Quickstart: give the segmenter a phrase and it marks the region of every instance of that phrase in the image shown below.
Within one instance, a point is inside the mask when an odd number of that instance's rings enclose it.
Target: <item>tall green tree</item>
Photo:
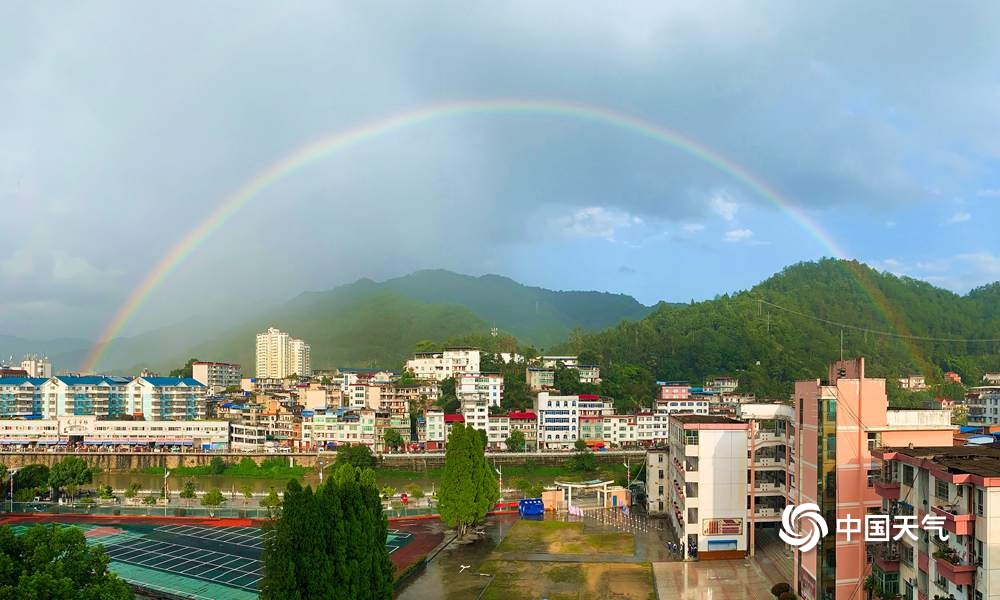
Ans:
[[[76,456],[68,456],[53,465],[49,472],[48,484],[53,493],[53,499],[57,499],[64,488],[75,488],[92,482],[93,472],[87,465],[86,461]]]
[[[169,376],[174,377],[191,378],[193,375],[193,365],[195,362],[199,362],[199,359],[193,357],[188,359],[184,366],[170,371]]]
[[[383,437],[386,446],[393,450],[397,450],[405,444],[405,442],[401,434],[396,429],[387,429],[384,433]]]
[[[393,566],[386,551],[387,522],[382,509],[373,471],[344,464],[336,469],[328,480],[315,493],[309,486],[303,489],[295,479],[286,486],[281,514],[267,526],[271,532],[266,538],[263,557],[264,575],[261,590],[261,599],[315,599],[365,598],[389,600],[393,593]]]
[[[448,438],[445,454],[445,461],[438,496],[438,505],[441,518],[448,526],[457,528],[459,537],[464,536],[468,528],[479,522],[493,507],[501,495],[495,472],[485,457],[485,444],[483,438],[474,427],[456,424]]]
[[[0,526],[0,599],[57,600],[131,600],[134,594],[126,584],[108,569],[109,558],[101,546],[88,547],[82,531],[74,527],[64,527],[53,525],[34,525],[21,536],[15,536],[9,526]]]
[[[514,429],[505,442],[507,450],[511,452],[524,452],[526,443],[524,433],[518,429]]]
[[[369,468],[375,466],[375,458],[372,454],[370,448],[365,445],[359,444],[354,446],[338,447],[336,458],[336,464],[340,465],[347,464],[360,468]]]

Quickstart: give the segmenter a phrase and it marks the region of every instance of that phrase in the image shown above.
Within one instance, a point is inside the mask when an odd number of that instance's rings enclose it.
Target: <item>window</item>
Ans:
[[[836,460],[836,434],[828,434],[826,438],[826,458],[832,460]]]
[[[903,464],[902,475],[903,483],[908,486],[912,486],[914,482],[914,469],[912,466]]]
[[[833,421],[836,419],[836,400],[827,400],[827,419]]]
[[[935,479],[935,498],[947,500],[949,496],[949,486],[948,482],[940,479]]]
[[[979,517],[984,515],[984,506],[985,502],[984,491],[985,490],[977,488],[976,493],[976,500],[975,505],[976,513]]]
[[[874,487],[874,483],[877,477],[877,471],[869,470],[867,473],[867,487],[870,488]]]

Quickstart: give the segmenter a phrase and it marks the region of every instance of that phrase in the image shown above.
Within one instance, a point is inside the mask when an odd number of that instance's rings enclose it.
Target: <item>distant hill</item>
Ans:
[[[447,340],[483,338],[494,326],[524,343],[545,349],[568,338],[572,330],[592,331],[611,326],[622,320],[642,318],[652,310],[628,295],[582,291],[561,292],[522,285],[511,279],[494,275],[473,277],[442,270],[427,270],[381,282],[364,279],[329,290],[303,293],[289,301],[250,316],[210,318],[204,317],[130,338],[116,339],[109,345],[100,369],[132,372],[147,366],[162,372],[181,365],[188,357],[239,362],[252,371],[255,334],[272,325],[310,342],[314,367],[353,366],[398,367],[420,341],[442,342]]]
[[[856,261],[827,259],[793,265],[749,290],[687,305],[661,305],[645,318],[574,339],[558,348],[563,351],[592,353],[604,365],[634,364],[643,367],[652,378],[700,381],[713,374],[739,374],[742,388],[760,395],[787,396],[792,380],[825,377],[827,363],[840,357],[842,328],[819,319],[870,329],[869,333],[843,327],[843,351],[846,356],[864,355],[870,376],[896,377],[919,372],[934,380],[939,379],[943,370],[957,371],[967,383],[976,384],[984,371],[1000,371],[1000,343],[960,343],[906,339],[872,333],[876,331],[931,338],[987,339],[1000,337],[1000,283],[988,285],[961,296],[921,281],[879,272]],[[783,307],[769,306],[758,299]]]

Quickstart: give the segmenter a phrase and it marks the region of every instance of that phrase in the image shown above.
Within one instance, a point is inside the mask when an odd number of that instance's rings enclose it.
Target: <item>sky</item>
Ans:
[[[622,113],[680,133],[760,180],[819,228],[849,257],[961,293],[1000,278],[1000,98],[998,4],[795,3],[635,2],[574,2],[315,2],[244,3],[7,2],[0,9],[0,209],[5,226],[0,258],[0,333],[35,338],[99,335],[132,291],[165,255],[231,193],[303,145],[358,126],[437,103],[495,99],[546,100],[582,104]],[[469,274],[497,273],[552,289],[595,289],[631,294],[644,303],[697,300],[750,287],[791,263],[833,255],[832,248],[739,177],[676,147],[603,123],[550,114],[488,112],[452,115],[392,131],[316,159],[268,186],[197,246],[152,292],[121,331],[132,334],[182,321],[192,315],[229,314],[366,277],[382,279],[424,268],[445,268]]]

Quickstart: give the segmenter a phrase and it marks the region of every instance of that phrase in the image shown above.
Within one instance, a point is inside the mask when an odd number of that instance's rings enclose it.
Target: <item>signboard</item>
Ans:
[[[709,536],[718,535],[742,535],[743,531],[743,518],[725,518],[721,519],[703,519],[703,535]]]

